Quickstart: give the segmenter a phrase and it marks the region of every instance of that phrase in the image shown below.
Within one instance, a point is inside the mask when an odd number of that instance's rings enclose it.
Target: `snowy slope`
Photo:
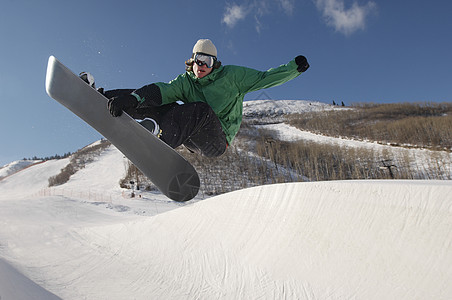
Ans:
[[[127,169],[126,159],[122,153],[113,146],[109,146],[95,162],[89,164],[84,168],[80,170],[70,178],[69,182],[64,185],[63,188],[68,189],[80,190],[83,189],[89,189],[96,192],[115,191],[120,191],[119,183],[119,179],[125,176]]]
[[[243,107],[244,116],[246,117],[269,116],[267,115],[275,116],[279,116],[298,113],[320,111],[336,109],[337,107],[324,103],[315,101],[301,100],[255,100],[251,101],[245,101]]]
[[[49,177],[57,175],[63,167],[64,168],[69,162],[69,158],[58,160],[51,160],[41,164],[37,164],[31,167],[22,170],[5,178],[0,181],[0,200],[7,198],[26,197],[47,187]]]
[[[398,147],[380,144],[375,142],[362,141],[339,138],[321,135],[301,130],[293,126],[283,123],[277,123],[278,124],[254,125],[257,127],[266,129],[273,132],[275,139],[283,141],[289,141],[291,142],[300,140],[323,144],[335,145],[352,148],[372,150],[376,153],[380,153],[380,156],[390,158],[397,165],[404,165],[409,161],[413,169],[417,169],[421,173],[423,172],[427,174],[436,168],[431,166],[442,166],[436,170],[436,177],[447,179],[452,177],[452,153],[445,151],[434,151],[426,149],[422,149]],[[426,174],[425,178],[429,178]]]
[[[451,281],[452,245],[451,241],[452,185],[446,181],[350,181],[346,182],[298,183],[263,186],[222,195],[150,217],[143,217],[113,212],[100,207],[60,197],[40,198],[18,201],[0,201],[0,219],[3,223],[0,230],[1,256],[44,288],[64,299],[286,299],[448,299],[452,294]]]
[[[150,278],[144,275],[134,278],[145,294],[158,296],[165,295],[180,299],[187,295],[208,299],[220,297],[230,299],[271,298],[338,298],[385,299],[442,298],[452,294],[449,284],[452,274],[449,264],[452,258],[450,243],[445,243],[450,236],[450,201],[441,196],[452,191],[451,186],[443,183],[383,183],[348,182],[344,183],[290,184],[260,187],[225,195],[159,216],[153,219],[126,225],[97,228],[86,231],[85,235],[88,240],[100,235],[106,237],[105,249],[108,253],[131,258],[137,252],[141,253],[135,260],[137,267],[144,263],[147,274],[155,274]],[[146,282],[151,284],[149,288],[141,287]],[[137,247],[123,247],[129,243]],[[363,201],[363,190],[367,199]]]
[[[40,160],[18,160],[5,165],[4,166],[0,168],[0,180],[5,177],[15,173],[34,164],[41,162]]]
[[[1,299],[46,299],[51,300],[60,298],[49,292],[37,284],[26,277],[15,269],[9,264],[0,258],[0,294]]]

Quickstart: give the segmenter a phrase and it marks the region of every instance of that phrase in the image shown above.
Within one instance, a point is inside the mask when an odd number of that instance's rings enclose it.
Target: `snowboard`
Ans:
[[[46,90],[48,95],[63,105],[100,133],[122,152],[140,171],[151,180],[161,192],[169,198],[176,201],[187,201],[195,197],[199,191],[200,181],[198,174],[192,165],[173,149],[155,136],[135,120],[125,113],[118,117],[111,116],[107,108],[108,99],[85,82],[53,56],[49,57],[46,76]]]

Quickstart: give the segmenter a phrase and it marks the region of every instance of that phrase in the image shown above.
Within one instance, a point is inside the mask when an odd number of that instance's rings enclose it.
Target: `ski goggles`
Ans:
[[[217,59],[213,56],[208,55],[200,53],[196,53],[195,57],[194,58],[194,62],[199,66],[206,65],[208,69],[213,67],[216,60]]]

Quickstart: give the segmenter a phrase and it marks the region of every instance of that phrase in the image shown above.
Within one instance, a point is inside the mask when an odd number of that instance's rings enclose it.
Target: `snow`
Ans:
[[[97,161],[97,163],[88,164],[85,168],[82,169],[72,176],[70,181],[64,185],[65,189],[81,190],[90,185],[91,190],[99,192],[112,191],[120,191],[119,182],[119,178],[123,178],[127,170],[126,160],[121,152],[117,151],[115,147],[110,147],[102,154],[102,159]],[[94,179],[95,185],[92,182]]]
[[[300,100],[254,100],[252,101],[245,101],[243,105],[244,115],[245,116],[249,117],[267,115],[280,116],[290,114],[308,112],[321,111],[328,110],[337,109],[337,107],[324,103],[316,101]]]
[[[44,163],[35,165],[25,169],[20,172],[7,177],[0,181],[0,200],[5,198],[18,197],[29,195],[31,193],[36,192],[47,187],[48,185],[48,178],[58,174],[62,168],[64,168],[68,163],[70,159],[55,160],[51,160]]]
[[[3,299],[50,299],[48,300],[56,299],[60,299],[23,275],[2,259],[0,257],[0,294]]]
[[[5,177],[6,177],[34,164],[41,162],[40,160],[20,160],[9,163],[0,168],[0,180]]]
[[[20,293],[29,293],[22,299],[49,299],[47,291],[65,299],[224,299],[277,298],[306,299],[445,299],[451,297],[452,263],[451,239],[452,185],[447,181],[347,181],[280,184],[262,186],[226,194],[190,204],[148,217],[105,209],[101,206],[64,197],[37,197],[26,199],[3,199],[0,203],[1,278],[9,278],[0,284],[0,294],[6,298],[17,299]],[[33,290],[40,287],[46,290],[39,294]]]
[[[98,157],[79,171],[64,185],[48,189],[48,178],[55,175],[69,163],[69,158],[44,162],[24,169],[0,180],[0,299],[273,299],[451,299],[452,290],[452,181],[369,180],[292,183],[260,186],[205,199],[198,198],[185,204],[173,202],[156,193],[142,193],[143,198],[132,198],[118,184],[126,169],[126,160],[115,147],[109,147]],[[274,124],[272,128],[279,138],[288,140],[307,139],[319,140],[327,138],[302,132],[285,124]],[[325,139],[325,143],[341,143],[353,147],[352,141]],[[389,147],[367,142],[366,147]]]

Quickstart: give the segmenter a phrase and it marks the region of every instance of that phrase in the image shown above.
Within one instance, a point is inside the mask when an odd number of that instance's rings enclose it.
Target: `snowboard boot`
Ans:
[[[79,75],[80,78],[93,88],[97,90],[100,93],[105,96],[104,92],[104,88],[101,87],[96,89],[95,84],[94,76],[87,72],[81,72]]]
[[[159,138],[161,137],[162,131],[157,123],[154,119],[150,118],[146,118],[142,120],[138,120],[139,123],[154,135]]]
[[[95,82],[94,78],[90,73],[86,72],[81,72],[79,75],[79,77],[89,85],[95,89]]]

